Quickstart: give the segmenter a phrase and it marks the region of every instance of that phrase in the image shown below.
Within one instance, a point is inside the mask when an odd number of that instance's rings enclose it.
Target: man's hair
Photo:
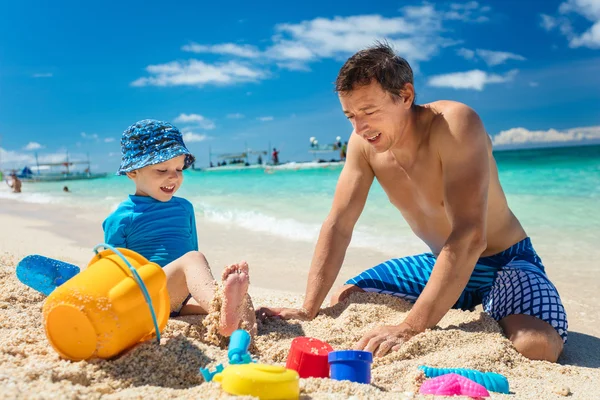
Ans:
[[[385,42],[376,42],[373,46],[359,51],[347,60],[340,70],[335,83],[335,91],[339,93],[349,92],[360,86],[367,85],[374,80],[380,84],[384,91],[388,92],[395,100],[399,99],[400,92],[404,87],[407,82],[413,84],[413,72],[408,62],[403,58],[395,54],[390,45]]]

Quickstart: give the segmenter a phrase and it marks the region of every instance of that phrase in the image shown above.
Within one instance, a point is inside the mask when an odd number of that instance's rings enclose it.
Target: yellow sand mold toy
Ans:
[[[170,305],[166,284],[166,275],[160,266],[149,261],[139,254],[127,249],[115,249],[107,245],[96,246],[112,249],[100,252],[89,262],[88,267],[60,286],[49,295],[43,306],[43,315],[46,335],[53,348],[64,358],[77,361],[94,357],[107,358],[114,356],[138,343],[149,339],[156,335],[160,340],[160,333],[166,325],[169,317]]]
[[[221,383],[222,389],[229,394],[240,395],[248,395],[257,397],[261,400],[280,399],[299,399],[299,376],[296,371],[280,366],[250,363],[244,364],[230,365],[221,372],[215,375],[213,380]]]

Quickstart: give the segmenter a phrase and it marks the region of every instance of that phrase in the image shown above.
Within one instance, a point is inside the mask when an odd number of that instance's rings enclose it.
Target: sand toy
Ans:
[[[334,351],[329,353],[328,358],[330,366],[330,373],[331,379],[340,380],[347,380],[355,382],[369,384],[371,381],[371,366],[373,359],[372,353],[367,351],[349,350],[343,350],[341,351]]]
[[[48,297],[43,306],[43,315],[46,334],[52,346],[62,357],[72,360],[82,360],[94,357],[107,358],[114,356],[126,349],[155,336],[160,342],[160,332],[166,325],[169,317],[170,305],[166,284],[166,275],[160,266],[147,260],[142,256],[130,250],[124,249],[116,249],[108,245],[99,245],[94,249],[97,253],[84,270],[54,290]],[[98,253],[98,247],[104,247],[109,249]]]
[[[250,334],[246,331],[242,329],[238,329],[232,333],[229,343],[228,349],[228,353],[229,363],[233,365],[238,364],[246,364],[252,362],[251,355],[247,352],[251,342],[251,338]]]
[[[460,375],[451,373],[427,380],[421,385],[419,393],[428,395],[449,396],[465,396],[477,398],[490,396],[489,392],[481,385],[467,378]]]
[[[16,274],[18,279],[24,284],[48,296],[51,293],[58,287],[80,272],[80,268],[74,265],[58,260],[53,259],[39,255],[31,255],[22,259],[16,267]]]
[[[229,394],[240,395],[248,395],[256,397],[262,400],[279,399],[299,399],[299,376],[296,371],[280,366],[276,366],[257,363],[230,365],[221,372],[214,376],[213,380],[221,383],[222,389]]]
[[[317,377],[318,378],[329,378],[329,369],[328,354],[334,350],[328,343],[313,338],[305,337],[297,337],[292,341],[286,364],[287,368],[292,369],[298,372],[301,378]]]
[[[436,368],[425,366],[419,366],[418,368],[423,371],[426,377],[431,378],[451,373],[454,373],[468,378],[485,387],[487,390],[507,394],[509,394],[509,386],[508,379],[504,376],[500,374],[492,372],[486,372],[484,373],[477,370],[457,368]]]

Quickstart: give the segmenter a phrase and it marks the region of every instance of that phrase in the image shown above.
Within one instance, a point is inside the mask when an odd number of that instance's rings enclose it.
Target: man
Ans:
[[[311,265],[303,309],[264,308],[258,312],[264,317],[277,316],[287,319],[309,320],[314,318],[339,272],[356,223],[363,209],[374,178],[378,180],[392,203],[402,214],[415,234],[428,245],[432,253],[390,260],[366,271],[351,279],[331,297],[333,305],[355,292],[368,291],[392,293],[415,303],[405,320],[398,326],[380,326],[363,335],[355,347],[381,356],[398,349],[406,340],[438,323],[451,307],[468,309],[483,303],[484,310],[497,320],[517,350],[530,359],[556,361],[562,350],[567,334],[566,316],[558,293],[545,274],[543,266],[523,228],[509,208],[499,180],[490,140],[477,114],[464,104],[450,101],[438,101],[420,106],[416,105],[412,71],[408,63],[385,44],[378,44],[351,57],[341,69],[336,82],[336,88],[344,112],[354,128],[349,144],[346,162],[339,178],[331,211],[322,226]]]

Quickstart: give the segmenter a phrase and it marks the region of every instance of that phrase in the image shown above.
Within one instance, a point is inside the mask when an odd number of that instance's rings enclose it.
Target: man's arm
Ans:
[[[486,229],[487,199],[489,183],[489,169],[488,138],[480,118],[473,110],[464,105],[460,105],[446,115],[449,132],[439,135],[437,146],[442,167],[444,200],[446,213],[451,226],[451,232],[437,259],[428,282],[405,321],[413,330],[420,332],[435,326],[456,302],[467,284],[478,259],[486,247]]]
[[[311,319],[316,316],[326,296],[338,275],[344,259],[347,248],[351,240],[353,229],[364,208],[374,177],[374,173],[365,154],[363,139],[353,134],[350,140],[346,162],[338,180],[331,210],[322,226],[316,246],[309,273],[305,298],[303,306]]]
[[[405,320],[399,326],[381,326],[365,334],[357,344],[356,348],[370,351],[381,357],[391,350],[397,350],[407,340],[416,334],[436,325],[455,303],[466,286],[477,261],[486,246],[486,231],[487,197],[489,182],[489,170],[488,137],[480,120],[476,113],[462,104],[444,114],[448,127],[440,127],[434,139],[434,146],[438,151],[443,177],[443,187],[445,210],[451,226],[451,232],[436,261],[430,279]]]
[[[374,174],[369,163],[362,140],[359,136],[353,134],[349,141],[347,158],[336,187],[332,208],[322,226],[316,246],[309,273],[303,309],[260,308],[257,313],[260,317],[277,316],[287,319],[313,319],[317,314],[321,305],[334,282],[339,272],[344,259],[346,250],[350,242],[353,229],[365,205],[369,190],[374,178]]]

